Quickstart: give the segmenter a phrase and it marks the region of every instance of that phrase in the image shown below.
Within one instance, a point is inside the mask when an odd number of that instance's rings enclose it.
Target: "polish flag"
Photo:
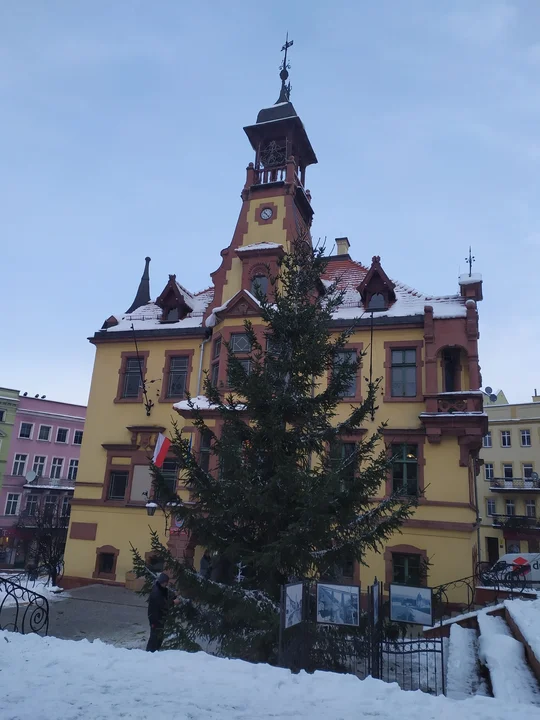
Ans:
[[[168,451],[171,445],[171,441],[167,437],[159,432],[152,461],[157,468],[161,468],[166,457]]]

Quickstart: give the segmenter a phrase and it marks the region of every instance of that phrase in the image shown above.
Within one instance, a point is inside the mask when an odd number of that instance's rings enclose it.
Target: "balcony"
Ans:
[[[66,478],[55,478],[39,477],[29,483],[25,483],[23,487],[30,490],[44,490],[51,489],[73,491],[75,487],[75,480],[71,480]]]
[[[540,529],[540,520],[535,517],[516,515],[512,515],[492,514],[492,527],[512,531],[534,531]]]
[[[426,413],[435,414],[462,414],[466,413],[483,414],[483,400],[481,391],[457,391],[455,392],[446,392],[434,394],[426,394]]]
[[[490,486],[490,490],[493,492],[531,492],[533,493],[540,492],[540,480],[531,478],[502,478],[493,478],[489,480]]]

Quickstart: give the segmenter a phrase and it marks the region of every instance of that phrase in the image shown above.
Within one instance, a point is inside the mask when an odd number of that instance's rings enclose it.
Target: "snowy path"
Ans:
[[[503,618],[488,615],[485,611],[478,614],[478,619],[480,631],[479,648],[479,656],[489,669],[494,697],[505,702],[514,702],[518,704],[531,704],[540,705],[540,688],[526,661],[523,645],[513,637],[508,625]]]
[[[488,690],[485,682],[479,673],[478,650],[478,638],[475,630],[463,628],[456,624],[451,626],[448,656],[447,681],[447,693],[449,698],[462,699],[475,695],[488,696]]]
[[[471,720],[514,720],[519,716],[515,705],[490,698],[476,697],[460,701],[400,690],[398,686],[369,678],[361,682],[354,676],[323,673],[293,675],[286,670],[213,657],[203,653],[191,654],[178,651],[169,651],[152,654],[118,648],[96,641],[68,641],[29,635],[25,636],[0,632],[0,660],[1,720],[103,720],[165,718],[180,720],[358,720],[452,720],[459,716]],[[526,720],[540,720],[540,709],[528,707]]]
[[[540,600],[533,601],[515,600],[505,602],[505,606],[511,617],[518,627],[525,640],[535,655],[538,660],[540,660]]]

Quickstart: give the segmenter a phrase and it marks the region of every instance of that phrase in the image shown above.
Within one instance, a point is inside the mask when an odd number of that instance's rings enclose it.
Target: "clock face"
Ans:
[[[263,220],[267,220],[271,218],[273,215],[273,211],[271,208],[265,207],[261,212],[261,217]]]

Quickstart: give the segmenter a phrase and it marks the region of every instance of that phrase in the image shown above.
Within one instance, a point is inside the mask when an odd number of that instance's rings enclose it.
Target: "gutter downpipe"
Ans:
[[[212,335],[210,335],[203,340],[200,346],[200,355],[198,375],[197,390],[197,396],[200,396],[201,392],[201,383],[202,379],[203,365],[204,347],[206,343],[210,341]]]

